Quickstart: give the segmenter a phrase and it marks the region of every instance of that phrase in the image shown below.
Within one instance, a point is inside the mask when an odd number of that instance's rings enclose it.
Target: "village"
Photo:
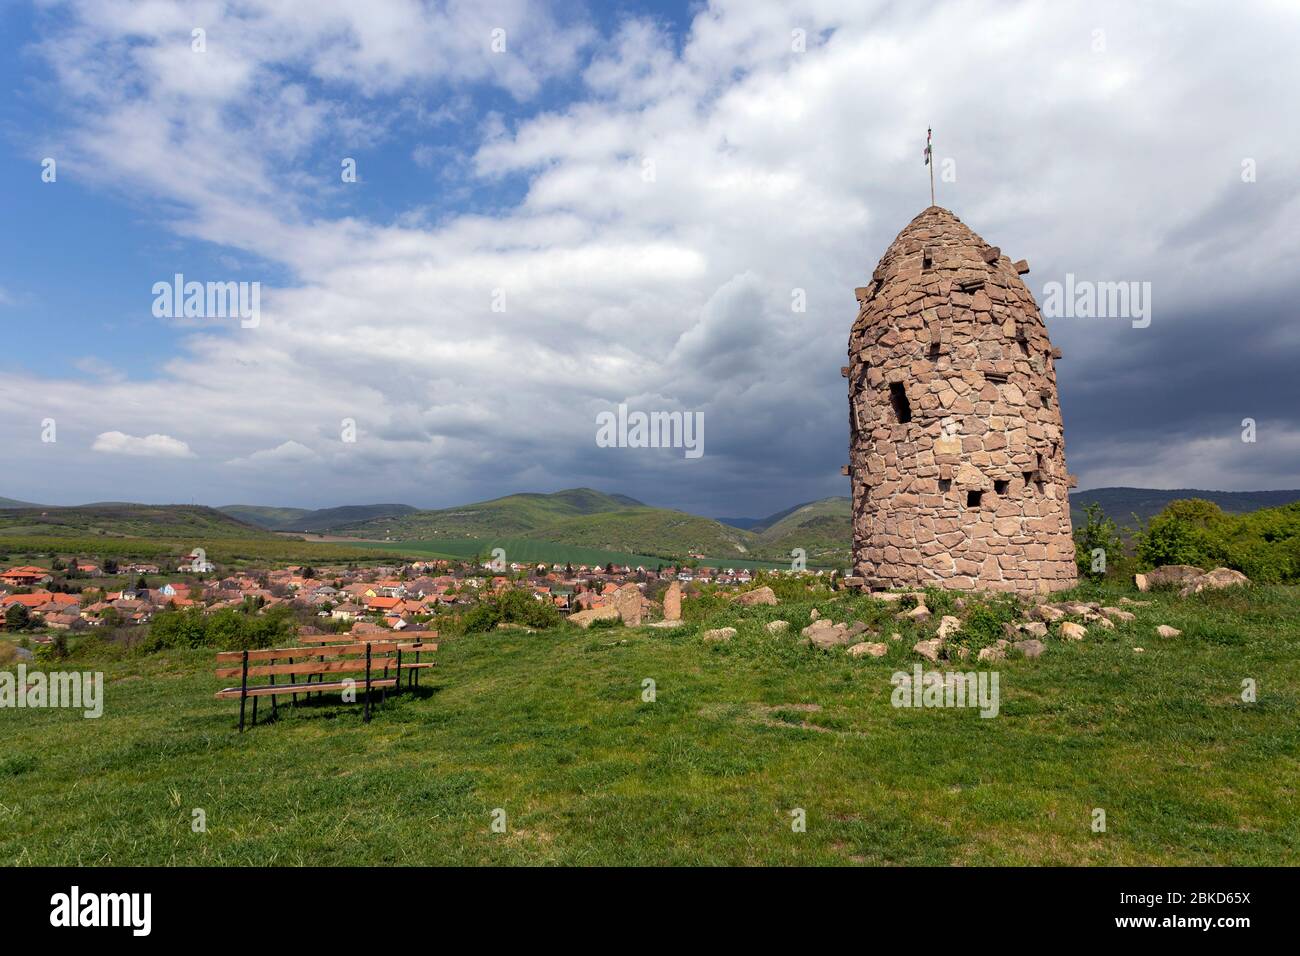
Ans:
[[[439,559],[360,567],[291,565],[226,571],[188,557],[172,568],[149,562],[52,557],[46,565],[17,565],[0,572],[0,630],[28,633],[35,644],[51,643],[58,633],[147,625],[161,612],[200,608],[208,612],[230,609],[259,613],[284,605],[301,620],[316,619],[315,630],[341,633],[418,632],[435,618],[471,608],[487,596],[517,589],[566,616],[608,607],[629,584],[638,590],[647,609],[674,580],[681,586],[744,586],[753,580],[747,569],[674,566],[520,564],[497,559],[480,563]]]

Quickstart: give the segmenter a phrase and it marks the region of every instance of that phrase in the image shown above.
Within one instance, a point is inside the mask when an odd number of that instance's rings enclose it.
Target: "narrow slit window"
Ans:
[[[979,508],[981,505],[983,491],[971,490],[967,492],[966,504],[968,508]]]
[[[911,421],[912,415],[910,404],[904,385],[900,383],[891,383],[889,387],[890,391],[890,401],[899,423],[907,423]]]
[[[1008,380],[1008,375],[1004,373],[996,373],[990,372],[985,374],[985,379],[990,383],[997,385],[1006,384]]]
[[[995,480],[994,485],[994,491],[999,495],[1005,495],[1009,487],[1009,480]]]
[[[941,351],[941,346],[939,340],[931,340],[929,347],[929,357],[931,360],[935,360],[940,357]]]
[[[946,493],[951,489],[952,479],[939,479],[938,485],[940,493]]]
[[[1033,473],[1027,471],[1022,473],[1023,481],[1026,489],[1031,489],[1033,477]]]

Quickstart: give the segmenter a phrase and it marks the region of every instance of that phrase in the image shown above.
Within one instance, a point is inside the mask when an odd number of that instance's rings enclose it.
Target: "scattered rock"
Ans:
[[[860,621],[854,621],[848,626],[847,633],[850,638],[860,635],[869,631],[868,625]]]
[[[673,580],[665,592],[663,598],[663,613],[665,621],[676,621],[681,620],[682,589],[679,581]]]
[[[663,620],[647,625],[650,627],[655,628],[668,629],[681,627],[685,625],[685,622],[679,619],[674,620]]]
[[[978,661],[997,661],[1005,659],[1006,654],[1004,648],[993,646],[987,646],[980,650],[977,657]]]
[[[897,632],[893,632],[895,633],[891,633],[890,638],[891,641],[899,641],[902,639],[902,635]]]
[[[946,615],[941,619],[937,632],[937,636],[942,640],[946,640],[947,638],[961,629],[962,623],[960,619],[954,616]]]
[[[789,627],[789,622],[782,620],[769,621],[765,626],[767,631],[771,634],[779,634],[788,631]]]
[[[1184,585],[1199,577],[1203,576],[1204,572],[1199,568],[1186,565],[1169,565],[1159,567],[1143,574],[1135,574],[1134,583],[1140,592],[1147,592],[1155,588]]]
[[[597,620],[618,619],[620,615],[617,607],[610,605],[606,605],[599,607],[593,608],[571,614],[568,619],[571,623],[576,624],[584,629],[589,627],[592,622]]]
[[[1206,590],[1214,590],[1237,586],[1245,586],[1251,583],[1249,578],[1240,572],[1223,567],[1219,567],[1188,582],[1179,592],[1179,597],[1185,597]]]
[[[1155,602],[1149,601],[1140,601],[1129,598],[1125,596],[1120,598],[1120,603],[1129,606],[1140,606],[1142,607],[1149,606]]]
[[[1048,633],[1048,629],[1045,623],[1034,621],[1036,622],[1027,622],[1020,625],[1022,631],[1035,637],[1046,637]]]
[[[877,642],[862,642],[853,645],[848,648],[847,653],[853,657],[857,657],[865,655],[876,657],[882,657],[888,652],[888,645]]]
[[[736,628],[732,627],[722,627],[724,628],[711,629],[704,632],[702,636],[704,641],[726,641],[731,639],[736,636],[737,632]]]
[[[913,651],[919,654],[932,662],[937,661],[942,644],[941,640],[936,639],[918,641],[913,647]]]
[[[816,608],[813,608],[809,614],[810,620],[814,622],[820,619],[821,616],[819,612]]]
[[[1002,626],[1002,630],[1007,639],[1018,639],[1023,625],[1011,622],[1003,622]]]
[[[1066,621],[1061,623],[1060,628],[1060,633],[1062,637],[1074,640],[1082,640],[1087,635],[1087,629],[1083,626],[1073,622]]]
[[[765,586],[739,594],[735,599],[735,603],[745,606],[766,605],[777,605],[778,601],[771,587]]]
[[[931,617],[931,613],[927,607],[923,604],[918,604],[916,607],[902,615],[907,618],[918,621],[923,621],[927,620]]]
[[[1134,652],[1139,653],[1144,653],[1145,649],[1144,648],[1135,646],[1133,649]]]
[[[1135,615],[1131,613],[1115,607],[1102,607],[1099,612],[1113,621],[1117,620],[1122,623],[1129,623],[1135,620]]]
[[[1036,658],[1042,655],[1045,649],[1045,645],[1040,641],[1036,639],[1029,639],[1015,642],[1012,646],[1026,658]]]
[[[1182,632],[1179,630],[1167,625],[1158,625],[1155,629],[1157,635],[1163,638],[1171,638],[1181,636]]]
[[[1093,618],[1093,622],[1105,629],[1114,629],[1116,626],[1113,621],[1106,617],[1098,615]]]
[[[1036,606],[1029,611],[1029,616],[1043,622],[1051,623],[1059,620],[1066,616],[1064,612],[1053,606],[1044,604]]]
[[[820,649],[828,649],[832,647],[848,645],[850,639],[844,624],[833,624],[829,621],[821,620],[803,629],[801,633],[807,642]]]

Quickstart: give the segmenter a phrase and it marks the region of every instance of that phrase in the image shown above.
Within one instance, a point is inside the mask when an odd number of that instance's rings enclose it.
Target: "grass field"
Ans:
[[[743,610],[712,601],[686,602],[690,625],[676,631],[564,628],[552,633],[503,632],[445,640],[422,692],[391,699],[365,727],[358,709],[328,701],[239,735],[235,703],[214,701],[211,651],[78,659],[60,666],[106,672],[105,716],[89,721],[66,711],[0,711],[0,862],[7,864],[1265,864],[1300,863],[1300,593],[1276,588],[1159,599],[1132,623],[1073,642],[1050,641],[1042,658],[999,661],[1001,712],[988,720],[971,710],[893,709],[889,675],[912,667],[915,627],[893,621],[894,607],[859,597],[818,604],[823,614],[905,634],[882,660],[813,651],[762,629],[770,618],[807,624],[811,603]],[[740,629],[730,643],[704,643],[699,629],[728,623]],[[1152,632],[1158,622],[1181,628],[1183,637],[1161,640]],[[1258,703],[1240,700],[1245,677],[1258,682]],[[792,832],[791,810],[806,811],[807,832]],[[1093,808],[1106,810],[1106,832],[1091,831]],[[195,807],[206,812],[207,833],[190,830]],[[506,814],[506,833],[490,830],[497,807]],[[656,701],[641,699],[646,678],[656,683]]]

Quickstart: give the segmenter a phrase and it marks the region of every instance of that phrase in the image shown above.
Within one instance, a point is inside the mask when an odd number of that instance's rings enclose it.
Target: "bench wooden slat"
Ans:
[[[216,699],[238,699],[242,696],[251,697],[261,697],[313,691],[340,690],[352,688],[364,691],[365,686],[364,681],[332,681],[334,682],[285,684],[275,685],[260,685],[256,687],[249,687],[245,693],[240,687],[225,688],[214,695]],[[397,678],[372,678],[370,684],[372,688],[396,687]]]
[[[390,640],[382,643],[372,642],[343,645],[327,645],[311,647],[275,648],[248,650],[248,661],[286,660],[307,659],[322,657],[334,657],[351,654],[359,654],[363,656],[368,646],[372,653],[394,653],[399,649],[404,653],[437,651],[437,643],[404,643]],[[217,662],[242,662],[244,651],[223,651],[216,654]]]
[[[365,659],[340,661],[296,663],[250,666],[247,673],[249,678],[284,675],[365,672]],[[397,669],[397,658],[373,658],[371,665],[372,674],[386,668]],[[243,673],[242,667],[216,668],[215,676],[219,678],[239,678]],[[434,666],[433,662],[418,662],[403,660],[400,667],[404,671],[411,669],[423,669]]]

